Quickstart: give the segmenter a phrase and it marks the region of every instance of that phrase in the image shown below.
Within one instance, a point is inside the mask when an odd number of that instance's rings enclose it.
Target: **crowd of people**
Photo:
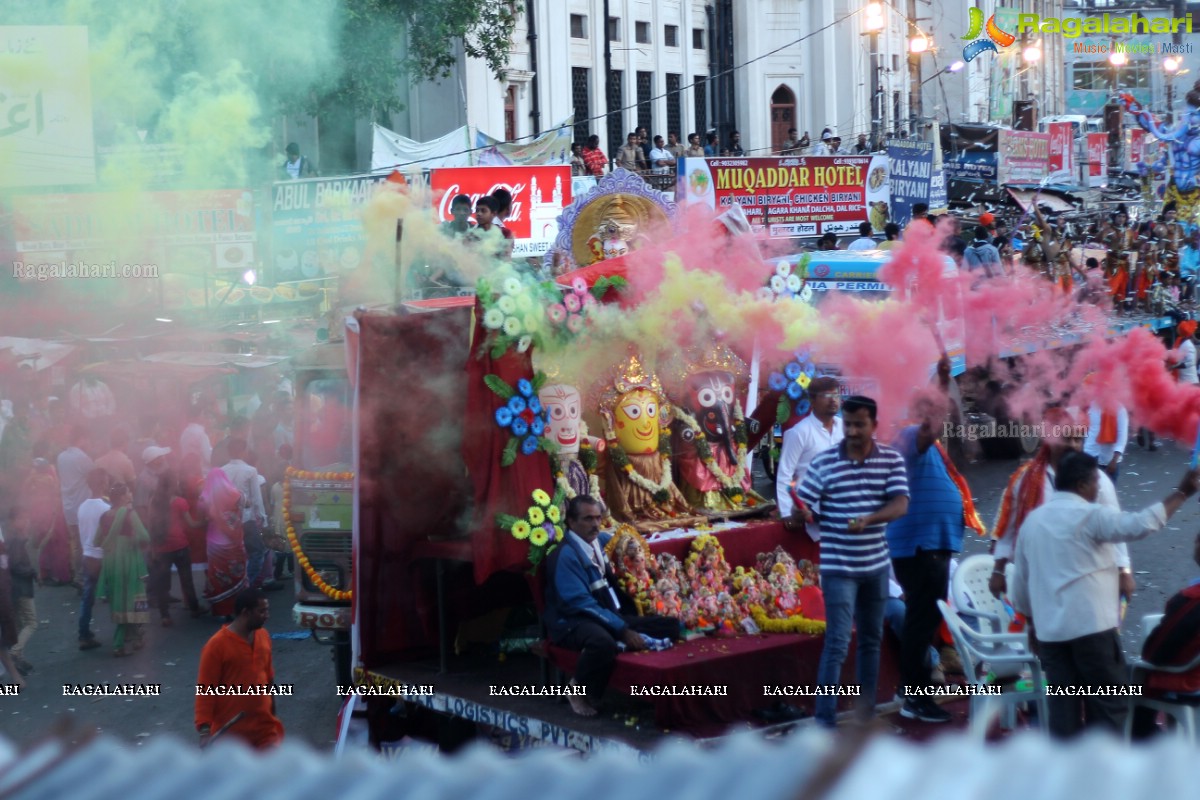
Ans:
[[[32,386],[8,386],[7,418],[0,435],[0,546],[8,569],[0,572],[12,585],[0,588],[0,660],[18,681],[35,669],[25,651],[39,624],[35,600],[38,587],[73,586],[79,594],[78,647],[83,650],[102,648],[95,617],[97,599],[106,603],[111,627],[111,653],[120,658],[145,647],[145,626],[156,620],[164,629],[175,625],[171,605],[181,602],[192,617],[234,621],[236,597],[245,589],[279,590],[293,560],[283,532],[278,490],[271,496],[293,458],[293,404],[290,381],[280,376],[270,387],[264,385],[251,401],[252,416],[222,416],[215,398],[201,397],[174,426],[156,417],[88,419],[57,397],[37,402]],[[204,587],[194,585],[193,564],[205,564]],[[172,596],[174,573],[182,597]]]

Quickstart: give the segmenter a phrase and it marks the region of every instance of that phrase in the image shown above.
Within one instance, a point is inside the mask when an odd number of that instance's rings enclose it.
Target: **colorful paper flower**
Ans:
[[[505,319],[504,312],[497,308],[491,308],[484,312],[483,322],[484,326],[491,330],[498,330],[503,326]]]
[[[537,330],[541,325],[541,315],[536,313],[531,312],[526,314],[522,318],[522,323],[525,330],[531,332]]]
[[[771,277],[770,282],[770,287],[773,292],[777,294],[781,294],[785,292],[787,284],[785,279],[777,275]]]
[[[517,312],[516,301],[512,296],[506,295],[501,295],[496,302],[496,307],[506,315],[511,315]]]
[[[768,379],[768,386],[773,391],[782,391],[786,388],[788,381],[782,373],[772,372]]]
[[[518,393],[525,398],[532,399],[533,393],[533,388],[532,383],[529,379],[523,378],[518,379],[516,386]],[[527,401],[527,405],[532,406],[532,404]],[[533,409],[536,414],[537,409]]]
[[[508,277],[503,282],[503,288],[504,294],[512,296],[521,294],[523,286],[520,280],[514,277]]]
[[[529,431],[529,425],[525,420],[519,417],[512,419],[511,430],[514,435],[520,437],[524,437]]]
[[[802,284],[800,276],[793,274],[786,277],[786,286],[787,290],[794,293],[800,291]]]
[[[530,538],[532,527],[528,521],[524,520],[519,520],[512,525],[510,530],[511,534],[518,540],[525,540]]]
[[[588,287],[586,281],[580,277],[575,277],[572,281],[572,288],[574,293],[581,296],[588,293]]]
[[[786,389],[788,397],[794,400],[799,400],[805,393],[804,388],[794,381],[788,384]],[[518,420],[514,420],[514,429],[516,424]]]
[[[523,330],[521,320],[514,316],[510,316],[505,319],[502,330],[506,335],[515,337],[520,335]]]
[[[538,506],[531,506],[527,511],[527,517],[531,525],[538,526],[542,525],[545,521],[545,515],[543,509]]]
[[[514,416],[517,415],[526,410],[527,404],[526,399],[519,395],[515,395],[507,400],[507,406]]]
[[[581,332],[584,326],[584,318],[578,315],[572,315],[568,317],[566,325],[568,331],[574,334]]]
[[[782,259],[776,263],[775,272],[776,276],[786,279],[790,275],[792,274],[792,266],[786,259]]]
[[[802,372],[796,380],[796,383],[800,385],[800,387],[806,390],[811,382],[811,378],[807,372]]]
[[[790,362],[785,366],[784,373],[788,380],[793,381],[799,377],[802,371],[802,368],[800,364],[796,362]]]
[[[541,527],[546,531],[548,542],[554,542],[558,537],[559,531],[558,527],[549,521],[547,521]]]
[[[589,309],[599,304],[595,296],[590,293],[588,293],[582,296],[584,309]]]
[[[794,406],[794,413],[799,416],[802,416],[808,413],[811,409],[811,403],[807,396],[805,396],[796,402]]]
[[[534,413],[540,415],[544,410],[539,398],[535,395],[528,398],[527,403],[528,409]]]
[[[814,293],[811,286],[805,285],[801,291],[799,295],[800,299],[804,302],[811,302]]]
[[[496,409],[494,416],[498,425],[506,428],[510,426],[514,418],[513,412],[505,405]]]
[[[515,297],[517,309],[522,312],[528,312],[533,310],[534,306],[533,298],[527,293],[521,293]]]
[[[524,335],[518,340],[517,347],[517,353],[525,353],[533,344],[533,338],[529,335]]]
[[[529,537],[530,544],[537,547],[543,547],[548,543],[549,539],[548,535],[543,527],[533,527]]]
[[[566,294],[563,299],[563,303],[567,311],[572,313],[576,313],[580,311],[582,307],[582,302],[577,294]]]
[[[534,490],[532,493],[532,497],[535,503],[536,503],[540,506],[545,507],[549,506],[551,502],[551,497],[547,492],[540,488]]]
[[[530,435],[521,440],[521,452],[525,455],[531,455],[538,450],[540,443],[536,435]],[[540,425],[542,421],[538,420],[538,424]]]
[[[548,520],[556,525],[561,521],[561,514],[557,506],[551,506],[546,509],[546,516]]]
[[[567,312],[566,307],[559,303],[549,305],[546,310],[547,316],[553,324],[562,324],[567,317]]]
[[[532,422],[529,423],[529,429],[533,436],[538,437],[543,436],[545,429],[545,425],[540,417],[535,417]]]

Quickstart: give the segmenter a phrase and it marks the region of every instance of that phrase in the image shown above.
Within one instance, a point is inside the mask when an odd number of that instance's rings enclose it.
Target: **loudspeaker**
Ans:
[[[1035,108],[1035,103],[1032,101],[1015,100],[1013,104],[1013,130],[1032,131],[1036,129]]]
[[[1115,103],[1109,103],[1104,108],[1104,119],[1105,129],[1108,135],[1108,143],[1110,148],[1115,148],[1120,144],[1122,130],[1123,114],[1121,106]]]

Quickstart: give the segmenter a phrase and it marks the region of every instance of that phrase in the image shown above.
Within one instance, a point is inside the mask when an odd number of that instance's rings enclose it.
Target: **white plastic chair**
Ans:
[[[1014,676],[1029,672],[1030,688],[1019,691],[1014,684],[1002,685],[1000,695],[971,694],[969,708],[971,733],[981,739],[985,737],[994,708],[999,707],[1002,727],[1013,729],[1016,724],[1015,706],[1031,701],[1037,705],[1040,722],[1044,725],[1048,715],[1043,673],[1038,658],[1030,651],[1027,633],[980,633],[970,628],[946,602],[939,599],[938,606],[949,629],[964,668],[964,673],[969,685],[979,687],[990,686],[981,673],[984,662],[997,676]]]
[[[1192,746],[1197,743],[1200,725],[1200,695],[1186,695],[1192,702],[1180,702],[1167,697],[1129,696],[1124,732],[1126,740],[1131,741],[1135,708],[1141,707],[1166,714],[1176,721],[1176,734],[1183,736]],[[1193,670],[1200,666],[1200,655],[1185,665],[1174,667],[1156,665],[1145,661],[1139,656],[1130,666],[1130,683],[1134,685],[1144,685],[1149,672],[1177,674]],[[1141,652],[1146,639],[1162,620],[1164,614],[1147,614],[1142,619],[1142,638],[1137,647],[1137,653]]]
[[[988,586],[995,562],[991,555],[975,555],[962,560],[951,579],[951,596],[953,607],[961,616],[981,620],[980,625],[971,626],[984,633],[993,634],[1007,633],[1011,618],[1001,600],[993,595]]]

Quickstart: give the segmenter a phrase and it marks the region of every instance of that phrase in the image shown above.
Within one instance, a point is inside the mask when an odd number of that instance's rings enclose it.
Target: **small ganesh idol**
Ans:
[[[647,533],[698,524],[704,518],[694,514],[673,481],[671,464],[669,436],[662,436],[662,424],[671,420],[671,409],[658,378],[644,367],[636,353],[631,355],[613,372],[600,394],[599,410],[604,421],[608,458],[606,493],[613,517]]]
[[[671,395],[676,418],[673,424],[673,446],[678,477],[682,484],[685,496],[693,506],[711,512],[745,511],[749,509],[769,510],[770,503],[751,489],[750,464],[747,451],[747,431],[743,408],[737,397],[739,385],[747,373],[745,363],[726,346],[718,343],[704,350],[693,350],[674,362],[672,369]]]
[[[603,440],[588,438],[587,428],[581,418],[582,402],[580,392],[573,386],[560,383],[544,385],[538,394],[548,419],[546,435],[558,448],[551,461],[557,483],[568,499],[586,494],[602,501],[597,474],[598,452],[602,452],[605,445]]]
[[[677,584],[673,583],[668,579],[660,578],[656,584],[653,594],[655,607],[654,613],[679,619],[683,618],[683,605]]]
[[[655,582],[649,566],[652,560],[647,543],[630,525],[619,525],[616,533],[606,547],[611,562],[624,590],[637,605],[639,614],[653,613],[651,595],[654,589]]]

